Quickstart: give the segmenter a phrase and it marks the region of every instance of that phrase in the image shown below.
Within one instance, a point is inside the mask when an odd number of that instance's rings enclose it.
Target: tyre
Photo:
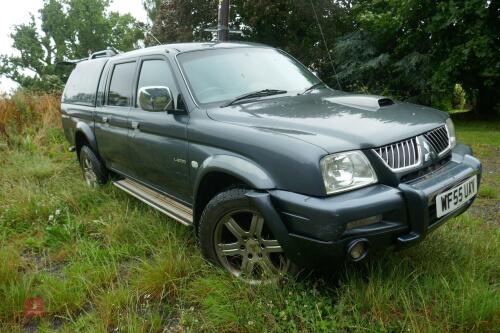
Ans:
[[[292,264],[286,257],[281,246],[267,226],[264,218],[259,211],[245,195],[249,189],[235,188],[219,193],[206,206],[201,216],[198,228],[198,237],[201,250],[205,258],[214,264],[222,266],[233,275],[252,284],[256,284],[278,278],[288,272]]]
[[[79,159],[85,181],[89,186],[94,187],[106,184],[108,180],[109,176],[108,172],[104,164],[97,156],[90,147],[84,145],[80,150]]]

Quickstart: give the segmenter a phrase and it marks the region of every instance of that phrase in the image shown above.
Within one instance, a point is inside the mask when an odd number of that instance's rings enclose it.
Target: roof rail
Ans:
[[[63,60],[56,63],[56,65],[75,65],[80,62],[87,60],[89,58],[81,58],[83,59],[67,60]]]
[[[111,57],[118,54],[119,52],[113,48],[108,48],[108,49],[92,53],[88,58],[89,60],[104,57]]]

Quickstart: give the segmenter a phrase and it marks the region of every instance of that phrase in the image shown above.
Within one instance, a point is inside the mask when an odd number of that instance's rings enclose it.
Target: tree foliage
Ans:
[[[131,15],[121,15],[115,12],[108,13],[109,0],[45,0],[42,8],[39,12],[40,28],[39,30],[33,15],[29,22],[15,26],[11,36],[13,40],[13,47],[18,50],[19,55],[1,55],[0,60],[0,73],[19,83],[22,87],[40,90],[52,90],[61,88],[71,68],[57,64],[66,59],[76,59],[86,57],[92,52],[110,47],[125,51],[130,50],[137,46],[137,41],[143,37],[140,25]]]
[[[148,19],[152,22],[154,22],[157,16],[161,6],[163,2],[163,0],[143,0],[143,6],[147,13],[148,17]]]
[[[235,12],[234,17],[235,26],[243,31],[242,39],[255,42],[260,42],[278,47],[297,57],[307,66],[319,72],[324,79],[335,86],[335,74],[330,61],[329,50],[335,43],[336,38],[350,30],[349,7],[350,1],[314,0],[312,5],[310,0],[273,1],[259,0],[255,1],[233,0]],[[322,29],[320,31],[316,16]]]
[[[439,105],[442,99],[447,99],[451,102],[456,83],[464,88],[470,103],[483,114],[498,112],[498,96],[500,77],[500,38],[498,34],[500,12],[497,1],[483,0],[347,0],[343,1],[323,0],[312,0],[283,0],[279,1],[257,0],[231,0],[231,28],[244,30],[243,36],[231,36],[231,38],[265,43],[287,50],[307,65],[317,70],[322,78],[335,88],[337,78],[346,90],[361,91],[388,95],[429,105]],[[164,0],[153,16],[153,33],[162,42],[184,42],[210,40],[214,37],[202,31],[207,27],[216,28],[217,1],[188,0]],[[325,36],[324,41],[314,15],[313,5]],[[326,45],[332,53],[337,74],[332,67]],[[156,0],[145,0],[152,3]]]
[[[317,25],[310,0],[278,1],[256,0],[252,1],[240,0],[232,0],[230,9],[231,19],[230,28],[243,31],[243,36],[231,35],[231,39],[259,42],[279,47],[298,57],[302,62],[320,72],[325,77],[333,80],[333,70],[328,58],[328,53]],[[201,0],[165,0],[156,14],[153,26],[153,35],[163,43],[202,41],[212,40],[215,35],[204,30],[208,28],[216,29],[217,25],[217,16],[218,0],[207,1]],[[349,18],[346,14],[350,1],[314,0],[314,7],[323,28],[327,44],[334,45],[335,39],[347,30]],[[148,43],[155,44],[149,38]]]
[[[372,92],[389,94],[427,104],[432,104],[445,96],[451,98],[456,82],[462,85],[478,111],[482,113],[495,113],[498,109],[498,98],[496,94],[500,87],[500,46],[498,32],[500,14],[497,2],[481,0],[403,0],[380,1],[356,0],[351,12],[354,24],[352,32],[340,38],[335,45],[335,53],[340,72],[340,79],[353,89],[361,86]]]
[[[157,40],[161,43],[188,42],[204,40],[211,40],[212,34],[204,31],[205,29],[215,27],[217,23],[217,0],[164,0],[158,10],[149,11],[150,17],[154,15],[154,23],[152,29],[152,33]],[[156,40],[151,38],[146,38],[146,44],[157,44]],[[146,0],[146,3],[152,3],[153,1]],[[158,8],[156,4],[153,8]]]
[[[339,80],[345,90],[360,91],[387,95],[424,104],[440,106],[447,100],[449,105],[464,105],[454,102],[457,83],[470,104],[481,114],[497,113],[499,108],[500,72],[500,38],[498,32],[500,13],[498,1],[482,0],[284,0],[277,1],[258,0],[231,0],[231,29],[243,30],[243,35],[231,35],[232,39],[265,43],[287,51],[318,72],[323,79],[334,88]],[[20,51],[18,56],[0,56],[0,72],[27,87],[60,87],[68,71],[55,63],[66,58],[79,58],[87,56],[89,52],[112,47],[126,51],[132,49],[142,36],[141,26],[129,15],[108,12],[109,0],[44,0],[44,5],[40,12],[41,29],[38,29],[34,16],[29,22],[16,26],[12,35],[14,47]],[[152,33],[145,38],[146,45],[164,43],[214,40],[214,34],[205,29],[216,29],[218,0],[142,0],[152,24]]]

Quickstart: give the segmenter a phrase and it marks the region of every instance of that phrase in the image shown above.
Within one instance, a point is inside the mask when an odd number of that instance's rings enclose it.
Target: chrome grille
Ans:
[[[385,146],[374,149],[375,152],[391,169],[400,171],[401,170],[413,167],[420,164],[420,150],[418,142],[416,137],[409,139],[405,140]]]
[[[441,126],[424,134],[424,136],[428,142],[434,150],[438,155],[443,153],[448,150],[450,146],[448,132],[446,126]]]

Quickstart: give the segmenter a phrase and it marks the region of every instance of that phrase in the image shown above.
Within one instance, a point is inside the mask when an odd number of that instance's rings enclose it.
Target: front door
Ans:
[[[137,64],[136,60],[126,62],[114,63],[110,67],[108,78],[102,78],[106,84],[107,88],[101,106],[97,105],[94,119],[95,127],[95,133],[98,145],[99,154],[104,159],[106,166],[110,168],[126,174],[130,172],[129,156],[128,151],[128,117],[132,104],[134,76]]]
[[[191,194],[188,173],[188,161],[187,124],[189,119],[189,115],[172,115],[164,111],[145,111],[136,103],[129,113],[129,153],[132,170],[131,175],[138,180],[158,189],[165,193],[189,203]],[[156,57],[145,57],[140,60],[139,72],[136,89],[136,102],[139,91],[142,87],[167,87],[171,90],[176,106],[179,98],[179,90],[168,60],[161,56]]]

